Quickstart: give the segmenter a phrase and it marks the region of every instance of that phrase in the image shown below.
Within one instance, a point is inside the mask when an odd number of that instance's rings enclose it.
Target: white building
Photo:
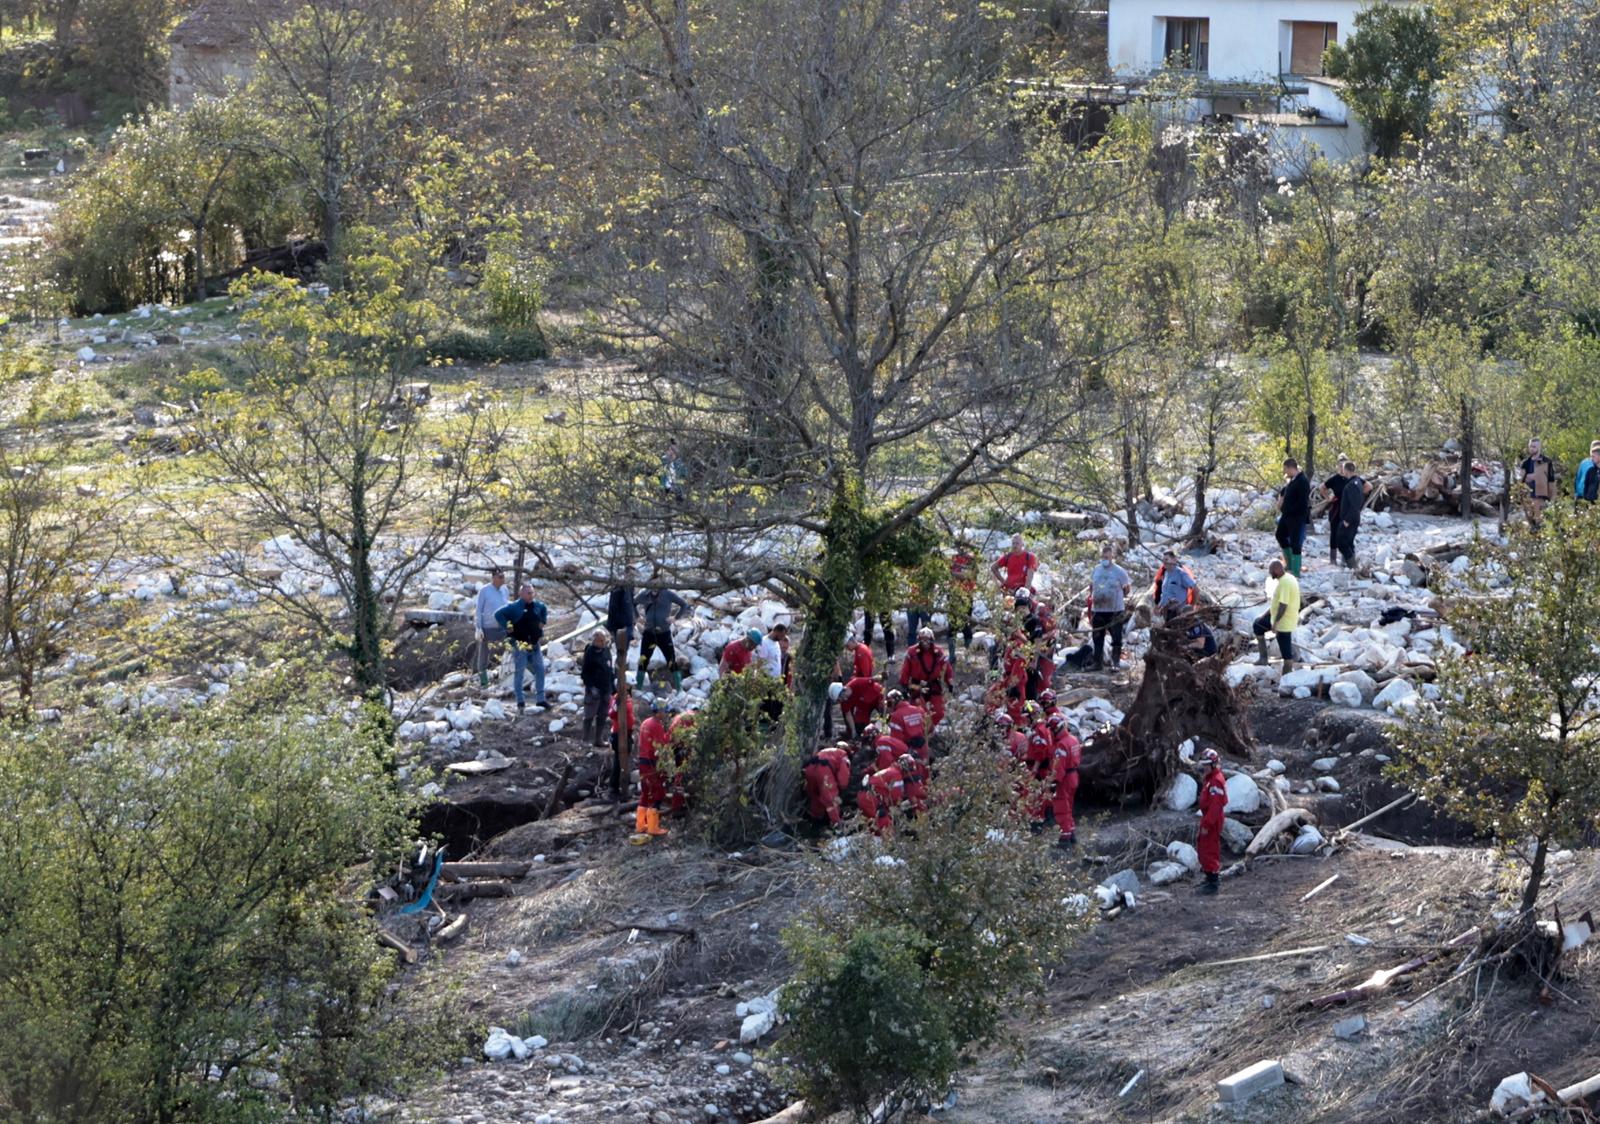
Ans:
[[[1357,158],[1366,152],[1366,133],[1339,96],[1340,84],[1323,76],[1323,52],[1329,44],[1341,41],[1353,30],[1355,15],[1367,5],[1359,0],[1108,0],[1108,66],[1117,79],[1134,87],[1162,74],[1172,74],[1190,83],[1187,115],[1204,120],[1231,121],[1237,131],[1263,134],[1278,174],[1290,174],[1310,155],[1318,153],[1336,162]]]

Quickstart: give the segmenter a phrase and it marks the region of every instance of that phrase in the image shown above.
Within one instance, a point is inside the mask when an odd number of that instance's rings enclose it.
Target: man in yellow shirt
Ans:
[[[1297,627],[1300,608],[1300,586],[1294,575],[1287,573],[1281,560],[1273,560],[1268,568],[1270,576],[1266,587],[1269,598],[1268,611],[1256,619],[1252,625],[1259,652],[1257,664],[1263,666],[1270,664],[1267,633],[1275,633],[1282,660],[1283,671],[1292,670],[1294,662],[1292,632]]]

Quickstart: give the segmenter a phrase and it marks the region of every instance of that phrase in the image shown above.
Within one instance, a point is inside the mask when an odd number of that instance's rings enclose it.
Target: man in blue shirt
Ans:
[[[531,667],[534,675],[535,705],[541,709],[549,709],[544,686],[545,666],[542,651],[542,638],[548,615],[547,606],[534,598],[531,585],[524,583],[519,590],[518,599],[510,602],[495,614],[496,621],[508,630],[514,662],[513,690],[519,715],[525,708],[523,681],[524,669]]]
[[[1591,445],[1589,458],[1580,464],[1575,475],[1574,492],[1576,500],[1594,503],[1600,496],[1600,440]]]

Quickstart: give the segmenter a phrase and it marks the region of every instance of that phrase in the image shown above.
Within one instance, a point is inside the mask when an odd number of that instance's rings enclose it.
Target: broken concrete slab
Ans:
[[[1218,1097],[1221,1102],[1231,1104],[1240,1104],[1261,1093],[1283,1085],[1285,1081],[1283,1068],[1279,1060],[1262,1060],[1217,1082]]]

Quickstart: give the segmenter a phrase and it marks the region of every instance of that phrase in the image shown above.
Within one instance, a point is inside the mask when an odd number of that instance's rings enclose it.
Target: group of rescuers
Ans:
[[[948,559],[936,554],[939,567],[947,567],[948,653],[936,643],[929,597],[907,607],[908,647],[892,684],[890,668],[880,675],[868,634],[848,643],[836,666],[825,717],[825,741],[834,735],[835,705],[846,737],[815,751],[802,766],[808,815],[824,828],[842,823],[848,798],[876,834],[892,832],[896,814],[914,817],[925,809],[933,762],[931,738],[946,718],[946,700],[953,691],[957,636],[971,647],[978,560],[960,544]],[[1039,559],[1018,535],[988,569],[1002,592],[983,727],[999,758],[1018,771],[1018,799],[1038,831],[1053,823],[1063,850],[1076,845],[1074,810],[1082,748],[1073,718],[1057,706],[1054,690],[1058,629],[1054,608],[1034,590]],[[670,590],[633,591],[625,586],[613,589],[604,628],[595,628],[579,662],[584,692],[582,739],[599,747],[609,728],[614,756],[610,787],[619,790],[624,752],[617,737],[619,701],[626,709],[626,729],[636,730],[640,791],[636,827],[639,837],[666,834],[659,817],[685,808],[684,776],[671,765],[672,747],[696,720],[682,696],[671,625],[690,607]],[[489,642],[504,639],[512,648],[517,711],[525,709],[523,670],[534,674],[535,706],[546,708],[542,643],[548,612],[526,584],[508,598],[498,569],[477,600],[478,668],[486,684]],[[1300,612],[1299,570],[1310,487],[1291,461],[1279,499],[1278,539],[1285,554],[1270,563],[1267,610],[1253,624],[1261,664],[1269,663],[1268,635],[1275,636],[1286,671],[1294,665],[1292,637]],[[1062,666],[1085,672],[1120,666],[1133,581],[1108,542],[1080,597],[1091,637],[1062,659]],[[1216,654],[1219,642],[1200,610],[1198,584],[1174,551],[1167,550],[1149,588],[1153,612],[1183,631],[1182,647],[1193,660]],[[753,629],[724,646],[718,663],[723,676],[758,670],[793,686],[787,626],[779,622],[766,633]],[[1216,889],[1226,791],[1217,753],[1201,751],[1199,854],[1207,893]],[[647,716],[635,727],[633,695],[615,691],[617,674],[625,675],[636,626],[642,630],[636,684],[645,688],[652,653],[661,649],[675,691],[640,697]],[[1354,539],[1336,514],[1330,518],[1334,562]],[[1360,507],[1365,491],[1338,491],[1347,512]],[[884,618],[883,645],[892,662],[894,629]],[[1335,478],[1364,487],[1349,465]]]

